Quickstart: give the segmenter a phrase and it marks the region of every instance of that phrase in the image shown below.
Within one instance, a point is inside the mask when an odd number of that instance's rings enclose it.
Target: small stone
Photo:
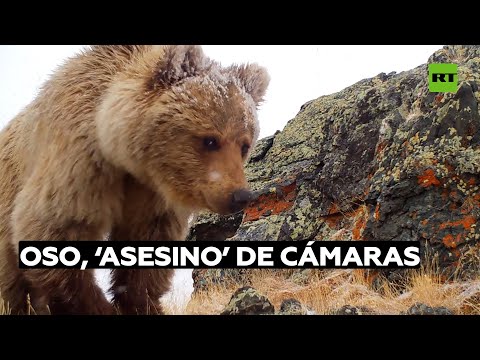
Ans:
[[[447,308],[442,306],[443,307],[432,307],[422,303],[416,303],[407,310],[405,314],[408,315],[453,315],[453,312]]]
[[[220,315],[250,315],[273,314],[275,313],[274,307],[268,299],[264,295],[259,294],[257,290],[250,286],[246,286],[237,290],[232,296],[229,302]]]
[[[293,298],[288,298],[290,299],[285,299],[281,304],[280,308],[279,315],[304,315],[308,312],[307,311],[301,303],[297,300]]]
[[[334,315],[358,315],[373,314],[374,312],[370,309],[366,307],[357,307],[349,305],[344,305],[339,309],[333,312]]]

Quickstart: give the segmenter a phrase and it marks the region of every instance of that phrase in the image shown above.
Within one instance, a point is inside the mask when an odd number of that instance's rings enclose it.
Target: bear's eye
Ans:
[[[214,137],[205,137],[203,140],[204,147],[208,150],[210,151],[214,151],[219,149],[219,145],[217,139]]]
[[[242,155],[242,157],[245,157],[247,154],[250,148],[250,145],[247,144],[243,144],[241,149]]]

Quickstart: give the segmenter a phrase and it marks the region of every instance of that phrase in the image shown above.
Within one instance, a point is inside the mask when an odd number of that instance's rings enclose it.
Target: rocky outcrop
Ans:
[[[428,87],[428,69],[426,64],[402,73],[382,73],[373,78],[363,80],[337,93],[319,98],[303,105],[297,116],[280,132],[259,142],[247,166],[247,177],[258,198],[242,213],[227,217],[201,215],[192,230],[190,239],[201,240],[323,240],[420,240],[431,253],[437,255],[439,265],[451,273],[467,276],[478,273],[480,258],[480,231],[477,227],[480,211],[480,117],[479,112],[480,90],[480,46],[447,46],[431,56],[428,62],[449,62],[458,64],[459,83],[457,93],[430,93]]]

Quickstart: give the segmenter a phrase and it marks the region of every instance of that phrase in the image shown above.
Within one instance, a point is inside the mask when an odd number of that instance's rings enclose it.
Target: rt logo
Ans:
[[[429,64],[429,92],[452,92],[456,93],[458,83],[457,64],[431,63],[433,64]]]

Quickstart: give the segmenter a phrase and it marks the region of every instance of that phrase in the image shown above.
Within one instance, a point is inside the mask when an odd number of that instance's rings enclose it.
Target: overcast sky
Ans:
[[[441,45],[383,46],[353,46],[261,45],[230,45],[222,46],[205,45],[204,50],[207,55],[225,65],[233,63],[256,62],[268,68],[271,78],[271,83],[264,104],[259,113],[261,128],[261,137],[270,135],[284,127],[288,120],[294,117],[303,103],[321,96],[336,92],[362,79],[375,76],[382,72],[388,73],[392,71],[400,72],[413,68],[426,62],[431,54],[442,47]],[[47,79],[49,74],[66,58],[75,54],[83,46],[79,45],[56,45],[8,46],[2,45],[0,49],[0,129],[19,111],[33,99],[39,86]]]

